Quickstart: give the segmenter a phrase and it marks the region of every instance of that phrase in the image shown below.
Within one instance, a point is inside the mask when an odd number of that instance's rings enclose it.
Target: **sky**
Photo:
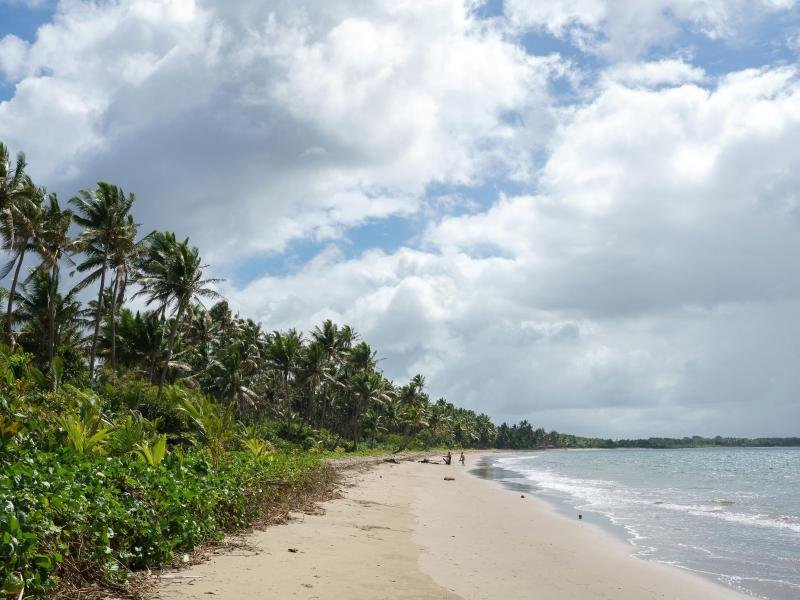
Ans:
[[[353,325],[378,351],[385,374],[400,383],[419,372],[426,376],[429,394],[489,414],[496,422],[526,420],[549,429],[598,436],[800,435],[800,0],[271,0],[0,0],[0,138],[14,151],[25,150],[35,181],[66,198],[105,179],[137,194],[136,215],[144,230],[169,229],[197,244],[233,307],[270,330],[294,327],[307,331],[326,318]]]

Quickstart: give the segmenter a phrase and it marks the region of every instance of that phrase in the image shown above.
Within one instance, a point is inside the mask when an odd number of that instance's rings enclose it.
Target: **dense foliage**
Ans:
[[[164,402],[157,401],[157,388],[116,382],[99,393],[62,384],[53,390],[49,380],[30,363],[30,355],[0,350],[0,593],[16,597],[23,589],[27,595],[40,596],[53,590],[62,574],[78,581],[112,585],[124,582],[130,570],[167,564],[204,541],[219,538],[224,531],[249,525],[290,486],[302,484],[321,467],[318,453],[280,451],[281,443],[270,444],[267,430],[257,433],[233,422],[221,407],[197,393],[173,385],[163,391]],[[168,418],[145,419],[141,412],[160,413]]]

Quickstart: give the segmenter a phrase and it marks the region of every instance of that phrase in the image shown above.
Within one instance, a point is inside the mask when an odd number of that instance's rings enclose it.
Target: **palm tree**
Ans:
[[[199,375],[204,375],[212,365],[217,333],[216,324],[208,311],[195,305],[189,310],[188,319],[189,324],[185,338],[189,356],[187,360],[191,365],[194,372]]]
[[[218,337],[217,344],[220,348],[226,346],[230,337],[236,333],[239,319],[236,319],[230,310],[227,301],[222,300],[209,309],[208,314],[218,330]]]
[[[44,362],[53,362],[49,349],[53,346],[59,348],[74,347],[80,344],[81,334],[87,323],[85,311],[75,296],[75,289],[63,296],[52,287],[54,281],[46,270],[35,270],[27,281],[23,283],[22,293],[17,293],[16,302],[17,306],[12,316],[12,320],[20,325],[20,344],[28,351],[32,352]]]
[[[301,378],[307,389],[307,396],[304,404],[302,413],[303,417],[303,425],[310,418],[321,387],[326,379],[328,372],[328,353],[323,345],[315,341],[306,346],[301,355],[301,365],[300,370]],[[323,421],[324,419],[324,406],[323,408]]]
[[[378,433],[385,432],[388,430],[384,425],[385,417],[374,408],[373,408],[366,411],[362,418],[362,425],[365,431],[369,433],[371,438],[371,446],[374,447],[375,445]]]
[[[203,298],[220,298],[219,294],[208,286],[221,281],[220,279],[203,279],[203,269],[207,266],[202,264],[197,247],[189,246],[188,238],[182,242],[176,243],[174,233],[161,236],[154,236],[151,240],[139,280],[142,288],[138,293],[148,295],[147,305],[156,304],[164,314],[171,306],[174,317],[171,324],[165,359],[159,382],[159,394],[161,393],[169,369],[178,329],[183,323],[183,317],[192,304]]]
[[[284,334],[275,330],[266,349],[266,358],[268,363],[278,372],[282,386],[282,394],[287,427],[291,424],[292,404],[292,396],[290,390],[290,381],[294,379],[299,364],[302,347],[302,336],[293,329]]]
[[[25,172],[26,164],[25,154],[21,152],[17,154],[15,165],[12,167],[9,153],[6,146],[0,141],[0,217],[4,234],[10,233],[12,246],[14,242],[14,208],[20,197],[25,197],[33,186],[32,182]]]
[[[46,272],[51,280],[48,286],[48,321],[50,330],[47,345],[48,366],[52,365],[56,344],[55,316],[60,274],[60,263],[73,248],[73,244],[68,234],[73,215],[70,210],[61,208],[56,195],[51,193],[47,196],[49,202],[45,210],[41,233],[37,241],[36,247],[37,253],[42,257],[42,262],[36,270]]]
[[[166,273],[167,263],[178,243],[174,232],[153,231],[142,242],[143,247],[134,277],[139,284],[146,286],[149,274]],[[158,359],[163,351],[165,327],[157,328],[160,336],[151,348],[150,363],[148,373],[148,382],[153,383]],[[149,318],[154,322],[163,324],[165,317],[167,305],[162,303],[157,309],[149,313]],[[146,294],[147,290],[143,287],[135,296]]]
[[[359,439],[361,418],[364,411],[372,405],[381,406],[392,399],[388,391],[386,382],[380,374],[374,371],[362,371],[355,374],[351,379],[352,397],[353,401],[352,408],[352,425],[353,449],[357,450]]]
[[[371,371],[377,366],[377,355],[366,342],[361,342],[349,350],[347,358],[347,362],[353,372],[366,371]]]
[[[103,299],[106,275],[113,254],[118,265],[126,262],[133,246],[136,228],[129,213],[136,197],[132,194],[126,196],[121,188],[105,182],[99,182],[93,191],[81,190],[78,195],[70,200],[77,210],[73,217],[76,224],[84,228],[75,241],[76,248],[85,253],[85,259],[76,268],[80,273],[90,272],[78,285],[79,290],[91,284],[99,279],[100,283],[90,353],[89,369],[91,378],[94,373],[94,369],[100,324],[103,313]],[[114,363],[114,342],[112,333],[112,366]],[[116,294],[112,299],[112,312],[116,299]]]
[[[253,371],[257,369],[257,364],[255,358],[247,352],[246,344],[242,341],[236,341],[218,353],[211,365],[211,371],[213,375],[213,383],[215,391],[230,404],[235,404],[239,415],[243,414],[247,405],[253,406],[257,395],[248,385]]]
[[[116,335],[117,311],[124,303],[126,290],[132,276],[142,248],[142,244],[135,241],[138,226],[134,223],[132,215],[128,215],[123,228],[119,233],[109,258],[109,265],[113,271],[114,275],[111,298],[110,311],[111,346],[110,350],[111,364],[112,371],[116,371]]]
[[[131,370],[137,370],[143,374],[147,374],[153,349],[159,347],[162,336],[163,323],[161,319],[133,312],[127,308],[122,308],[119,312],[115,329],[116,351],[116,361],[124,368]],[[102,350],[110,353],[112,340],[110,320],[103,323],[102,333],[100,342]]]
[[[35,189],[30,186],[29,193],[12,205],[13,220],[3,220],[0,226],[3,230],[3,248],[12,253],[12,259],[8,264],[3,276],[14,266],[14,274],[8,297],[5,328],[7,337],[12,346],[14,342],[12,334],[12,319],[13,305],[21,268],[27,252],[36,250],[37,239],[41,236],[44,217],[44,209],[42,205],[46,192],[42,189]],[[10,225],[13,229],[5,230]]]

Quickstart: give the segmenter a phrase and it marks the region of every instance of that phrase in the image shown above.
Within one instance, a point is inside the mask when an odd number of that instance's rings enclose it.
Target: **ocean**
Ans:
[[[581,513],[584,519],[602,524],[631,542],[633,555],[691,570],[753,596],[773,600],[797,600],[800,596],[800,448],[706,448],[698,449],[658,450],[633,449],[572,451],[550,450],[489,457],[475,473],[499,481],[514,490],[525,490],[555,504],[559,510],[575,518]]]

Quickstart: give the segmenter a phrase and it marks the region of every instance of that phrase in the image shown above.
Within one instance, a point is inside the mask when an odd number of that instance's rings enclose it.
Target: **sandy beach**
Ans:
[[[632,548],[595,525],[562,516],[544,502],[471,475],[462,467],[405,462],[380,464],[366,472],[349,474],[343,497],[323,504],[325,515],[299,515],[293,522],[251,534],[247,540],[255,549],[224,554],[173,575],[160,584],[157,595],[160,600],[265,598],[330,599],[507,599],[516,598],[645,600],[649,599],[718,600],[747,597],[686,571],[630,557]],[[479,456],[470,455],[467,462],[472,465]]]

